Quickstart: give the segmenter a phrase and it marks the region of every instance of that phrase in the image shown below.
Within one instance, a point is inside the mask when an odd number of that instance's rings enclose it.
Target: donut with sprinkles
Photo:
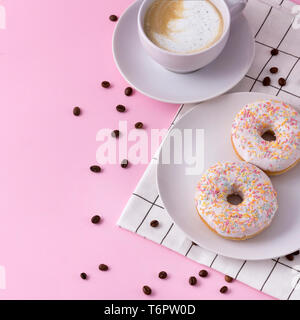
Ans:
[[[233,162],[218,163],[207,170],[201,177],[197,186],[194,200],[198,214],[205,224],[213,231],[224,238],[232,240],[245,240],[254,237],[268,227],[272,221],[278,208],[277,195],[269,177],[261,170],[255,166],[246,162],[239,161]]]
[[[284,173],[296,165],[300,160],[300,116],[298,112],[288,104],[280,101],[270,99],[246,105],[236,116],[233,124],[231,137],[233,148],[240,159],[246,161],[255,165],[264,171],[269,175],[276,175]]]

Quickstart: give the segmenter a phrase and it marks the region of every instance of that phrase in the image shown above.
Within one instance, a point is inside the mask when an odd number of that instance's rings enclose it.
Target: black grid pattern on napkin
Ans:
[[[269,294],[281,299],[300,299],[300,256],[295,257],[294,262],[289,261],[285,258],[274,259],[259,263],[246,261],[241,261],[225,258],[201,248],[186,238],[183,248],[178,248],[174,245],[166,243],[172,232],[179,236],[179,230],[175,230],[176,226],[167,214],[159,200],[158,191],[149,197],[139,192],[143,188],[140,184],[132,196],[131,201],[143,201],[145,205],[145,212],[140,214],[138,221],[132,224],[136,224],[135,228],[130,228],[120,219],[119,226],[125,228],[153,241],[166,246],[173,250],[178,251],[183,255],[231,276],[261,291]],[[251,73],[251,69],[241,83],[231,91],[256,91],[270,93],[277,96],[290,98],[296,104],[300,104],[300,75],[298,77],[299,81],[298,91],[296,86],[289,90],[289,79],[297,73],[300,74],[300,45],[298,53],[290,52],[283,45],[291,32],[295,32],[292,28],[292,21],[285,24],[286,29],[280,39],[277,39],[277,46],[269,45],[270,41],[262,41],[260,35],[266,31],[265,26],[269,23],[273,13],[277,9],[265,6],[265,15],[255,34],[256,44],[264,54],[257,57],[260,61],[260,67]],[[284,67],[286,74],[287,86],[282,87],[276,82],[272,82],[270,86],[264,87],[262,83],[262,76],[269,75],[267,68],[274,62],[274,66],[281,67],[277,65],[276,60],[277,56],[271,56],[270,51],[276,47],[279,51],[279,55],[286,55],[292,59],[289,70]],[[150,227],[149,220],[152,214],[160,220],[164,217],[163,227],[155,229]],[[251,277],[252,270],[261,270],[263,276],[259,283],[254,281]],[[171,129],[176,120],[182,116],[187,106],[182,105],[178,111],[169,129]],[[278,278],[283,281],[293,281],[288,284],[286,290],[276,290],[280,284]],[[148,169],[156,170],[157,157],[154,157]],[[126,208],[122,216],[126,215],[130,221],[131,210]],[[259,5],[258,0],[249,0],[253,6]],[[141,183],[151,176],[153,180],[154,172],[147,177],[142,178]],[[278,5],[284,5],[288,0],[278,1]],[[156,236],[154,232],[160,232],[163,228],[163,232]],[[300,43],[300,29],[298,35]],[[146,232],[150,229],[151,235]],[[280,29],[280,24],[276,26]]]

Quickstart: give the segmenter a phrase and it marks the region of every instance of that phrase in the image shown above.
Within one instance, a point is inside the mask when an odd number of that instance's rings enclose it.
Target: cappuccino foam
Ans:
[[[183,54],[194,53],[199,52],[210,47],[220,39],[223,33],[224,24],[222,15],[216,7],[208,0],[155,0],[146,13],[144,29],[149,39],[155,44],[161,48],[171,52]]]

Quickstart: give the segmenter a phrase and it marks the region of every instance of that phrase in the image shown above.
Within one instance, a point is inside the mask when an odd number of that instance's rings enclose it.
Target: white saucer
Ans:
[[[137,28],[137,16],[141,0],[138,0],[127,9],[120,19],[116,27],[113,38],[113,53],[115,62],[122,76],[137,90],[147,96],[160,101],[179,104],[186,103],[193,103],[207,100],[220,95],[226,92],[235,86],[245,75],[248,71],[253,61],[255,49],[254,39],[248,22],[242,14],[233,24],[230,38],[228,43],[222,54],[212,63],[206,67],[193,73],[187,74],[177,74],[166,70],[149,57],[140,43]]]
[[[300,246],[300,199],[298,190],[300,186],[300,164],[285,174],[270,178],[278,194],[279,209],[270,227],[254,238],[244,241],[234,241],[223,239],[211,231],[202,221],[197,214],[194,204],[194,195],[196,186],[199,179],[199,175],[194,176],[186,175],[187,164],[164,164],[160,161],[157,171],[157,179],[160,196],[164,206],[175,223],[189,238],[200,246],[218,254],[232,258],[248,260],[260,260],[280,257],[298,250]],[[209,101],[201,103],[201,107],[194,108],[179,120],[174,127],[181,130],[186,129],[204,129],[204,170],[219,161],[238,161],[232,147],[230,139],[231,127],[235,115],[245,104],[268,98],[279,98],[259,93],[235,93],[225,95]],[[193,142],[183,141],[184,155],[190,154],[195,148],[195,138]],[[164,142],[161,150],[168,147],[168,137]],[[171,141],[171,159],[173,159],[174,147]]]

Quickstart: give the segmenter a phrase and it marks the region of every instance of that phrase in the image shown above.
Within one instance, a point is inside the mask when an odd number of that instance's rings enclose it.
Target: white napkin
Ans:
[[[177,252],[193,260],[217,270],[279,299],[285,299],[296,300],[300,299],[300,255],[294,257],[294,261],[288,261],[285,257],[273,260],[255,261],[246,261],[227,258],[204,249],[192,243],[173,222],[161,203],[158,193],[156,182],[156,171],[157,157],[154,157],[131,197],[118,222],[119,227],[127,229]],[[287,0],[249,0],[245,13],[253,28],[256,41],[256,55],[254,63],[245,78],[234,88],[231,92],[248,91],[262,92],[275,95],[295,105],[300,105],[300,29],[293,29],[294,18],[292,11],[294,4]],[[171,126],[187,111],[195,105],[182,105],[179,110]],[[273,84],[267,88],[262,85],[262,81],[265,76],[270,76]],[[287,78],[287,85],[281,88],[278,84],[279,77]],[[280,72],[275,75],[270,75],[269,69],[274,66],[278,67]],[[271,48],[279,48],[280,54],[272,57],[270,53]],[[151,228],[150,222],[157,219],[160,223],[159,228]]]

